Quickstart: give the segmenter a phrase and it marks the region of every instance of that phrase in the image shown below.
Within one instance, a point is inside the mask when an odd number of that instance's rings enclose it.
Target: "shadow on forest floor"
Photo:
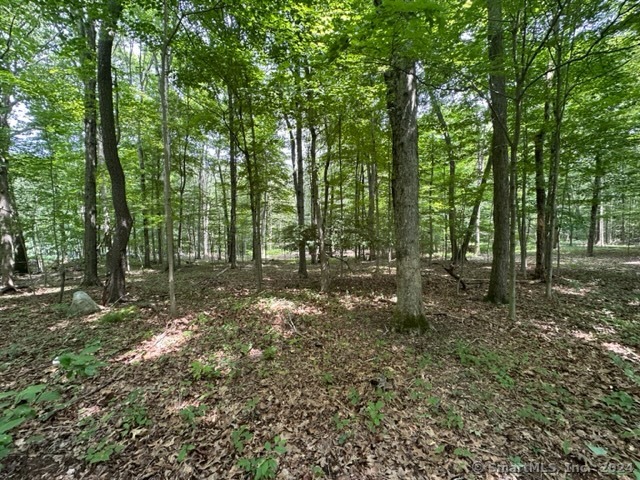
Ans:
[[[277,469],[277,478],[439,479],[460,478],[541,478],[540,473],[528,473],[536,465],[561,478],[637,478],[640,473],[640,398],[640,263],[637,255],[607,254],[597,258],[567,257],[556,278],[555,297],[546,301],[542,283],[522,279],[518,284],[518,322],[508,322],[506,308],[483,303],[489,271],[486,264],[472,261],[464,270],[469,289],[456,294],[456,282],[438,265],[424,266],[424,300],[433,331],[427,336],[395,333],[391,328],[395,282],[386,265],[377,272],[375,262],[356,264],[337,278],[338,262],[333,267],[332,293],[319,294],[319,270],[310,265],[310,279],[299,279],[292,262],[265,262],[265,291],[255,294],[251,267],[225,271],[223,264],[187,266],[177,271],[178,318],[169,319],[164,275],[153,270],[130,276],[130,304],[83,318],[68,318],[54,288],[0,298],[0,318],[5,334],[0,342],[0,375],[5,390],[20,390],[38,383],[60,392],[60,398],[34,406],[36,416],[12,430],[13,445],[0,477],[68,479],[246,478],[245,470],[268,464]],[[98,341],[101,349],[84,357],[81,367],[98,361],[96,375],[68,377],[51,361],[65,352],[77,352]],[[287,452],[280,453],[272,447],[275,436],[281,438]],[[76,285],[69,285],[64,302],[69,302]],[[88,290],[97,299],[99,289]]]

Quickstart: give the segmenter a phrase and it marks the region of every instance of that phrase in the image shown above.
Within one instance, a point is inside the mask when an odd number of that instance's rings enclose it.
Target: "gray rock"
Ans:
[[[76,291],[73,295],[73,297],[69,312],[72,315],[86,315],[94,313],[100,311],[100,307],[96,304],[88,294],[82,291]]]

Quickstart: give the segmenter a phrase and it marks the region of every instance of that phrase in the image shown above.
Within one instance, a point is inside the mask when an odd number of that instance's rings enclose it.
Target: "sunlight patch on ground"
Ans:
[[[96,416],[102,412],[102,408],[101,407],[97,405],[92,405],[94,406],[80,408],[78,412],[78,420],[82,420],[88,417],[95,416]]]
[[[554,286],[554,291],[567,295],[578,296],[583,297],[592,290],[589,288],[577,288],[579,289],[569,287],[559,286]]]
[[[588,342],[593,342],[597,339],[596,338],[593,334],[587,332],[576,330],[578,331],[572,331],[571,333],[575,338]]]
[[[264,318],[268,320],[275,332],[285,337],[293,335],[295,328],[295,321],[297,317],[308,316],[321,316],[323,312],[318,308],[311,305],[298,303],[285,298],[270,298],[260,299],[255,306],[264,314]]]
[[[194,332],[194,328],[188,329],[188,323],[183,320],[176,322],[168,327],[162,332],[149,339],[144,341],[136,347],[116,358],[116,361],[123,362],[131,364],[140,361],[154,359],[166,354],[178,351],[183,345],[193,337]]]
[[[640,363],[640,356],[635,351],[628,347],[618,344],[620,343],[611,342],[607,343],[603,343],[602,346],[607,350],[621,357],[634,362]]]

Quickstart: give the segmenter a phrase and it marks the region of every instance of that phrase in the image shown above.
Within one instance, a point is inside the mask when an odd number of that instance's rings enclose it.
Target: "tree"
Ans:
[[[129,209],[126,196],[126,185],[124,173],[119,157],[114,110],[112,68],[111,64],[114,32],[123,7],[118,0],[108,0],[105,13],[100,30],[98,44],[98,73],[97,78],[100,107],[100,114],[102,133],[102,142],[105,161],[111,181],[111,193],[115,216],[115,225],[112,244],[107,258],[108,262],[109,277],[106,283],[103,295],[103,303],[111,303],[116,302],[126,295],[125,270],[127,246],[132,226],[132,219]]]
[[[498,304],[509,302],[508,276],[509,260],[510,215],[509,146],[507,127],[507,103],[504,58],[502,0],[487,0],[488,14],[488,33],[490,69],[489,79],[491,102],[491,114],[493,130],[491,144],[491,159],[493,170],[493,209],[494,228],[493,257],[487,301]]]
[[[78,29],[82,43],[80,58],[80,69],[84,92],[83,100],[84,120],[84,139],[85,161],[84,192],[84,273],[82,285],[88,286],[101,285],[98,275],[97,218],[96,178],[97,158],[97,133],[96,78],[96,31],[94,22],[89,13],[81,12],[78,21]]]

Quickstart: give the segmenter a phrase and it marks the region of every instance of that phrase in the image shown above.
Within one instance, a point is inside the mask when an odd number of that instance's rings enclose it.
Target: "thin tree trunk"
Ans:
[[[600,198],[602,186],[602,161],[600,155],[596,155],[595,162],[595,175],[592,198],[590,216],[590,224],[588,236],[587,251],[587,255],[591,257],[594,256],[594,246],[596,242],[596,236],[598,228],[598,212],[601,206],[600,202]]]
[[[449,166],[448,191],[447,204],[448,202],[448,219],[449,237],[451,248],[451,258],[452,262],[457,263],[464,261],[464,258],[461,258],[457,255],[462,251],[458,247],[458,241],[456,229],[457,220],[456,215],[455,201],[456,179],[456,160],[453,146],[448,126],[441,109],[439,101],[432,90],[428,91],[431,104],[441,129],[443,138],[445,142]]]
[[[457,256],[462,261],[466,258],[466,254],[468,250],[471,238],[474,232],[478,232],[478,220],[482,201],[491,170],[491,157],[486,164],[478,188],[468,225],[463,237],[459,252]],[[481,242],[476,237],[476,247]]]
[[[169,68],[169,56],[168,9],[167,0],[163,0],[163,43],[161,47],[161,60],[159,84],[159,89],[161,105],[162,127],[163,159],[164,186],[163,191],[166,235],[166,242],[168,273],[168,282],[170,306],[170,314],[173,318],[176,314],[175,282],[174,273],[174,253],[173,220],[171,197],[171,146],[169,134],[169,110],[168,95],[169,84],[168,80]]]
[[[304,170],[302,136],[302,126],[300,118],[296,118],[296,136],[295,140],[296,146],[296,163],[294,171],[297,217],[299,234],[298,245],[299,262],[298,275],[302,278],[307,278],[306,253],[306,244],[304,236],[305,220],[304,189]]]
[[[118,0],[108,0],[108,18],[103,21],[98,42],[98,85],[103,149],[105,161],[111,181],[112,198],[115,214],[115,225],[111,248],[108,255],[109,270],[110,274],[106,284],[103,296],[103,303],[114,303],[126,295],[125,277],[126,251],[132,224],[132,220],[127,203],[125,178],[118,152],[114,111],[112,73],[111,61],[113,42],[113,35],[122,7]]]

